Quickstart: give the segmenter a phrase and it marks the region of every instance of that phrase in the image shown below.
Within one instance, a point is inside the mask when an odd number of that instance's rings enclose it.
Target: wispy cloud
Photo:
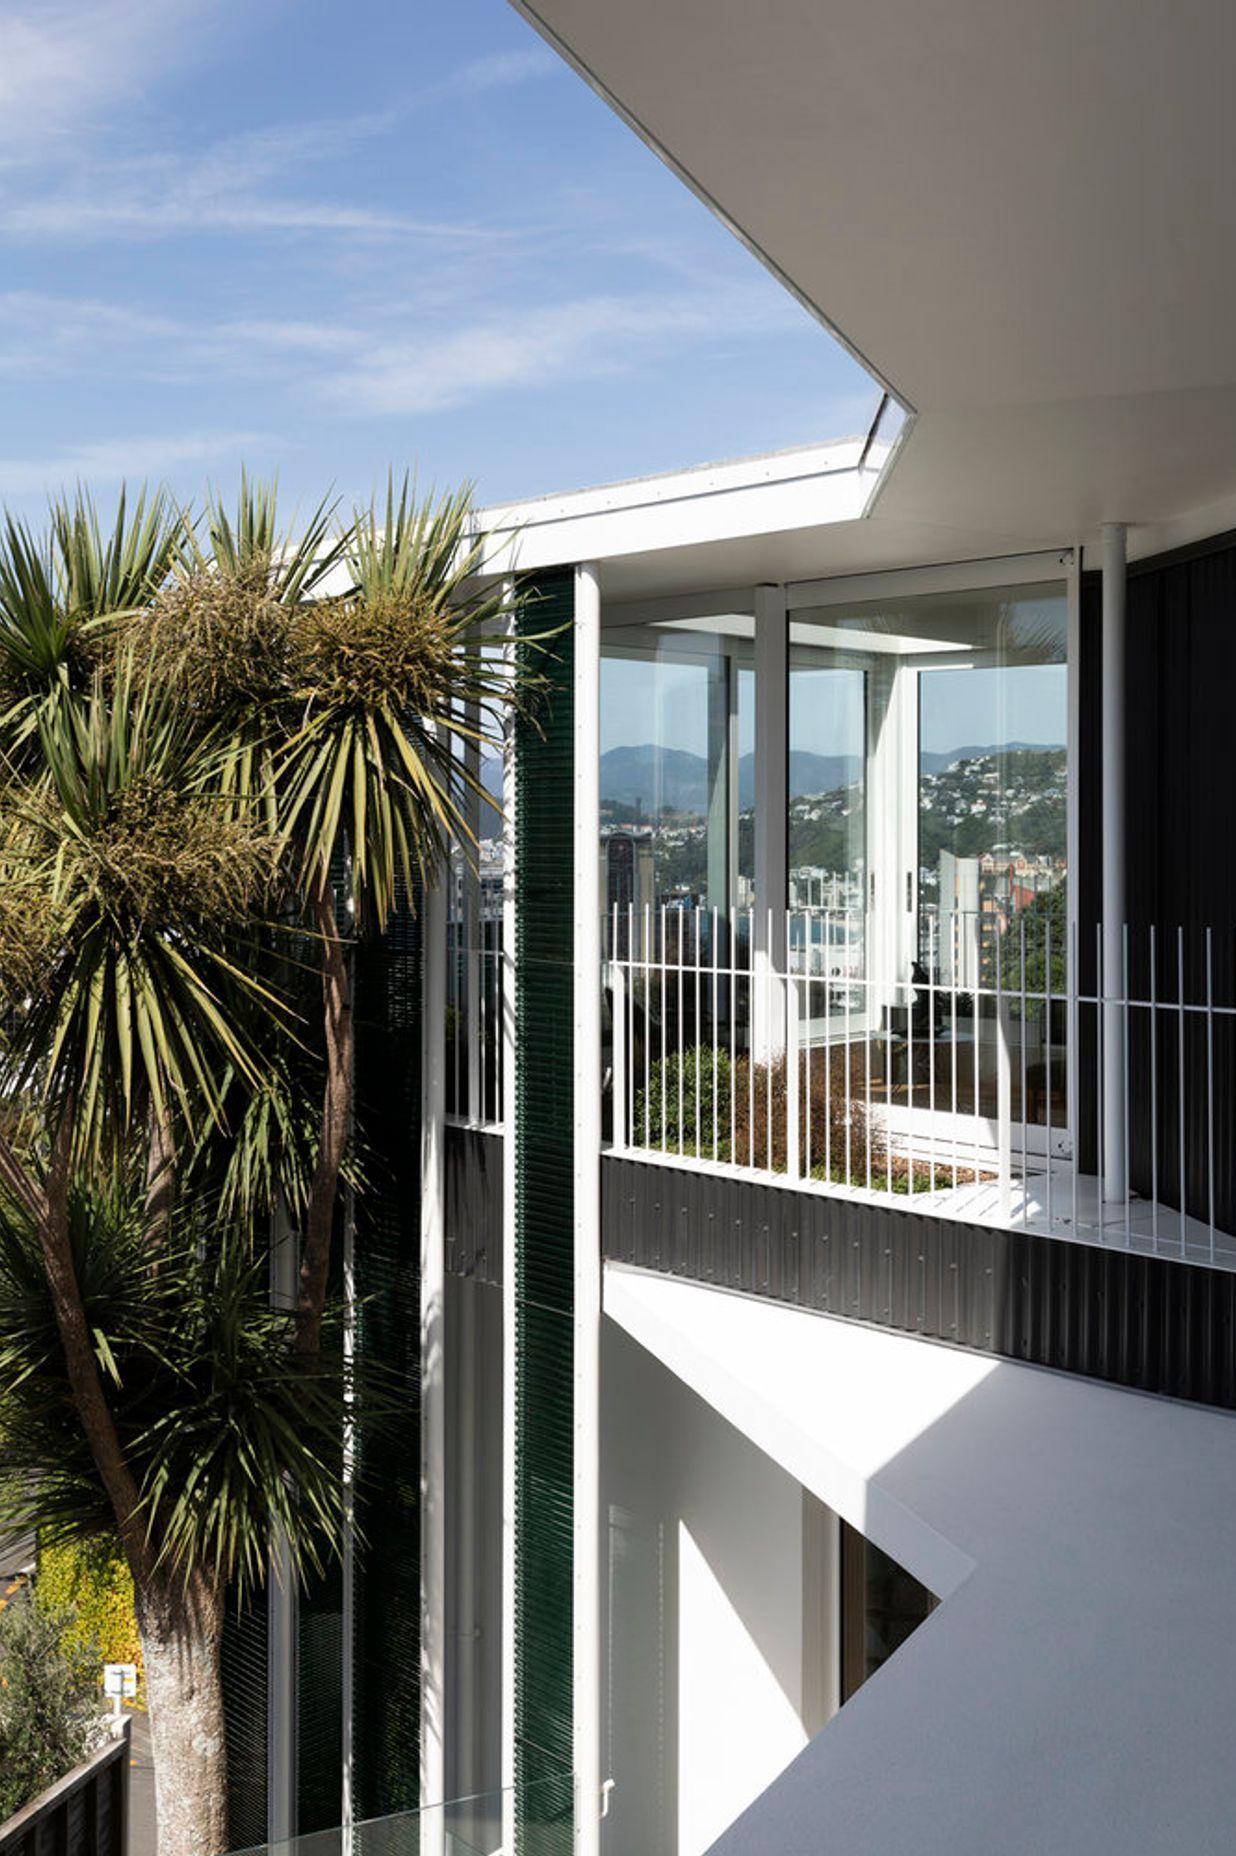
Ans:
[[[21,167],[0,175],[0,235],[23,239],[152,241],[178,232],[335,232],[369,236],[411,236],[429,240],[468,242],[502,236],[483,225],[391,209],[365,201],[315,197],[305,191],[305,179],[316,166],[340,167],[343,155],[386,133],[398,119],[395,112],[371,112],[350,117],[312,120],[223,138],[192,154],[162,153],[135,159],[91,151],[88,158],[71,155],[37,177]]]
[[[0,496],[26,496],[52,490],[80,479],[94,485],[112,485],[124,480],[134,483],[160,479],[190,465],[236,459],[257,450],[269,450],[282,442],[267,434],[247,430],[219,431],[204,430],[172,436],[163,434],[108,438],[72,446],[59,453],[39,458],[0,458]]]
[[[665,297],[588,297],[546,307],[511,310],[510,315],[428,338],[375,345],[324,385],[329,395],[356,413],[409,415],[438,412],[510,390],[544,387],[625,371],[687,344],[783,330],[793,326],[793,309],[762,290]]]
[[[25,155],[80,126],[103,108],[138,93],[158,75],[193,58],[198,42],[197,30],[220,11],[206,0],[62,0],[48,4],[0,4],[0,146],[16,147]]]
[[[503,52],[471,60],[458,67],[423,96],[438,98],[478,96],[496,89],[512,87],[563,71],[562,63],[546,47],[530,47],[526,49]]]
[[[801,332],[804,319],[790,301],[761,287],[723,286],[714,279],[686,292],[584,296],[553,304],[513,303],[502,317],[436,317],[434,325],[410,323],[402,300],[377,302],[369,315],[324,319],[266,317],[193,321],[151,313],[138,306],[19,292],[0,294],[0,372],[93,373],[115,357],[134,378],[189,380],[206,373],[215,380],[283,377],[301,391],[359,418],[436,413],[505,393],[593,379],[646,366],[667,356],[742,339]]]

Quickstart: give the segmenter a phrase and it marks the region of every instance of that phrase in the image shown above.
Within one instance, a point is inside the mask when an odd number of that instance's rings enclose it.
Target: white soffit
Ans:
[[[809,307],[919,416],[870,526],[917,525],[922,558],[948,558],[940,531],[952,526],[961,553],[988,531],[1005,547],[1084,537],[1104,518],[1164,526],[1236,492],[1236,186],[1236,114],[1229,95],[1236,54],[1236,7],[1204,0],[1184,12],[1167,0],[1036,0],[764,0],[514,0],[522,11]],[[909,536],[900,550],[889,541],[881,559],[908,558]]]
[[[715,1846],[715,1856],[822,1856],[837,1849],[863,1856],[1041,1856],[1045,1850],[1128,1856],[1229,1851],[1236,1817],[1236,1764],[1231,1757],[1230,1705],[1236,1682],[1236,1417],[952,1349],[657,1276],[606,1266],[605,1312],[786,1469],[942,1594],[945,1602]]]

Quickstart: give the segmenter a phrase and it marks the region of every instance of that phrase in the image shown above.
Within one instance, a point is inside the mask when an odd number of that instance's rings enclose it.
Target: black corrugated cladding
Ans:
[[[420,1447],[421,1425],[420,1288],[422,958],[420,913],[406,907],[393,916],[385,936],[358,955],[357,989],[358,1138],[368,1181],[358,1197],[355,1252],[358,1358],[373,1360],[383,1371],[383,1398],[393,1398],[397,1409],[393,1437],[388,1427],[371,1443],[359,1427],[355,1620],[354,1792],[356,1817],[364,1819],[415,1809],[420,1801]]]
[[[515,962],[516,1126],[515,1288],[517,1367],[516,1372],[515,1733],[518,1848],[544,1855],[571,1847],[573,1436],[573,761],[574,573],[570,568],[545,575],[526,588],[518,622],[521,652],[551,685],[536,720],[517,724],[516,866],[518,877]],[[547,654],[531,640],[561,626]]]
[[[633,1160],[608,1157],[602,1161],[602,1234],[606,1259],[1015,1360],[1046,1366],[1141,1390],[1236,1409],[1236,1274],[1032,1233],[996,1230],[914,1212]]]

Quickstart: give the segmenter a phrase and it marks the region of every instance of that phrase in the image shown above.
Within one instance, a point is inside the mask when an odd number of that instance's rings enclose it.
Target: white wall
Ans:
[[[804,1649],[804,1501],[802,1487],[612,1323],[604,1321],[602,1348],[602,1445],[603,1591],[606,1595],[603,1776],[615,1780],[604,1838],[605,1856],[699,1856],[804,1746],[804,1658],[809,1710],[817,1643]]]

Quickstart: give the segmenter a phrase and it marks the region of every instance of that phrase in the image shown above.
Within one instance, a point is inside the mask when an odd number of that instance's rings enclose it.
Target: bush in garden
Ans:
[[[706,1044],[691,1046],[652,1065],[647,1089],[637,1092],[630,1141],[669,1152],[717,1160],[730,1160],[731,1104],[734,1078],[745,1059],[733,1064],[727,1051]]]
[[[631,1142],[693,1157],[782,1172],[787,1169],[787,1062],[783,1055],[767,1066],[707,1045],[695,1045],[652,1065],[647,1089],[637,1092]],[[888,1160],[882,1134],[870,1123],[855,1053],[840,1047],[810,1053],[799,1061],[799,1161],[801,1174],[856,1185],[879,1184]]]
[[[66,1644],[65,1634],[71,1620],[68,1612],[36,1604],[25,1589],[0,1612],[0,1824],[77,1766],[91,1752],[106,1730],[99,1689],[100,1658],[94,1645]]]

